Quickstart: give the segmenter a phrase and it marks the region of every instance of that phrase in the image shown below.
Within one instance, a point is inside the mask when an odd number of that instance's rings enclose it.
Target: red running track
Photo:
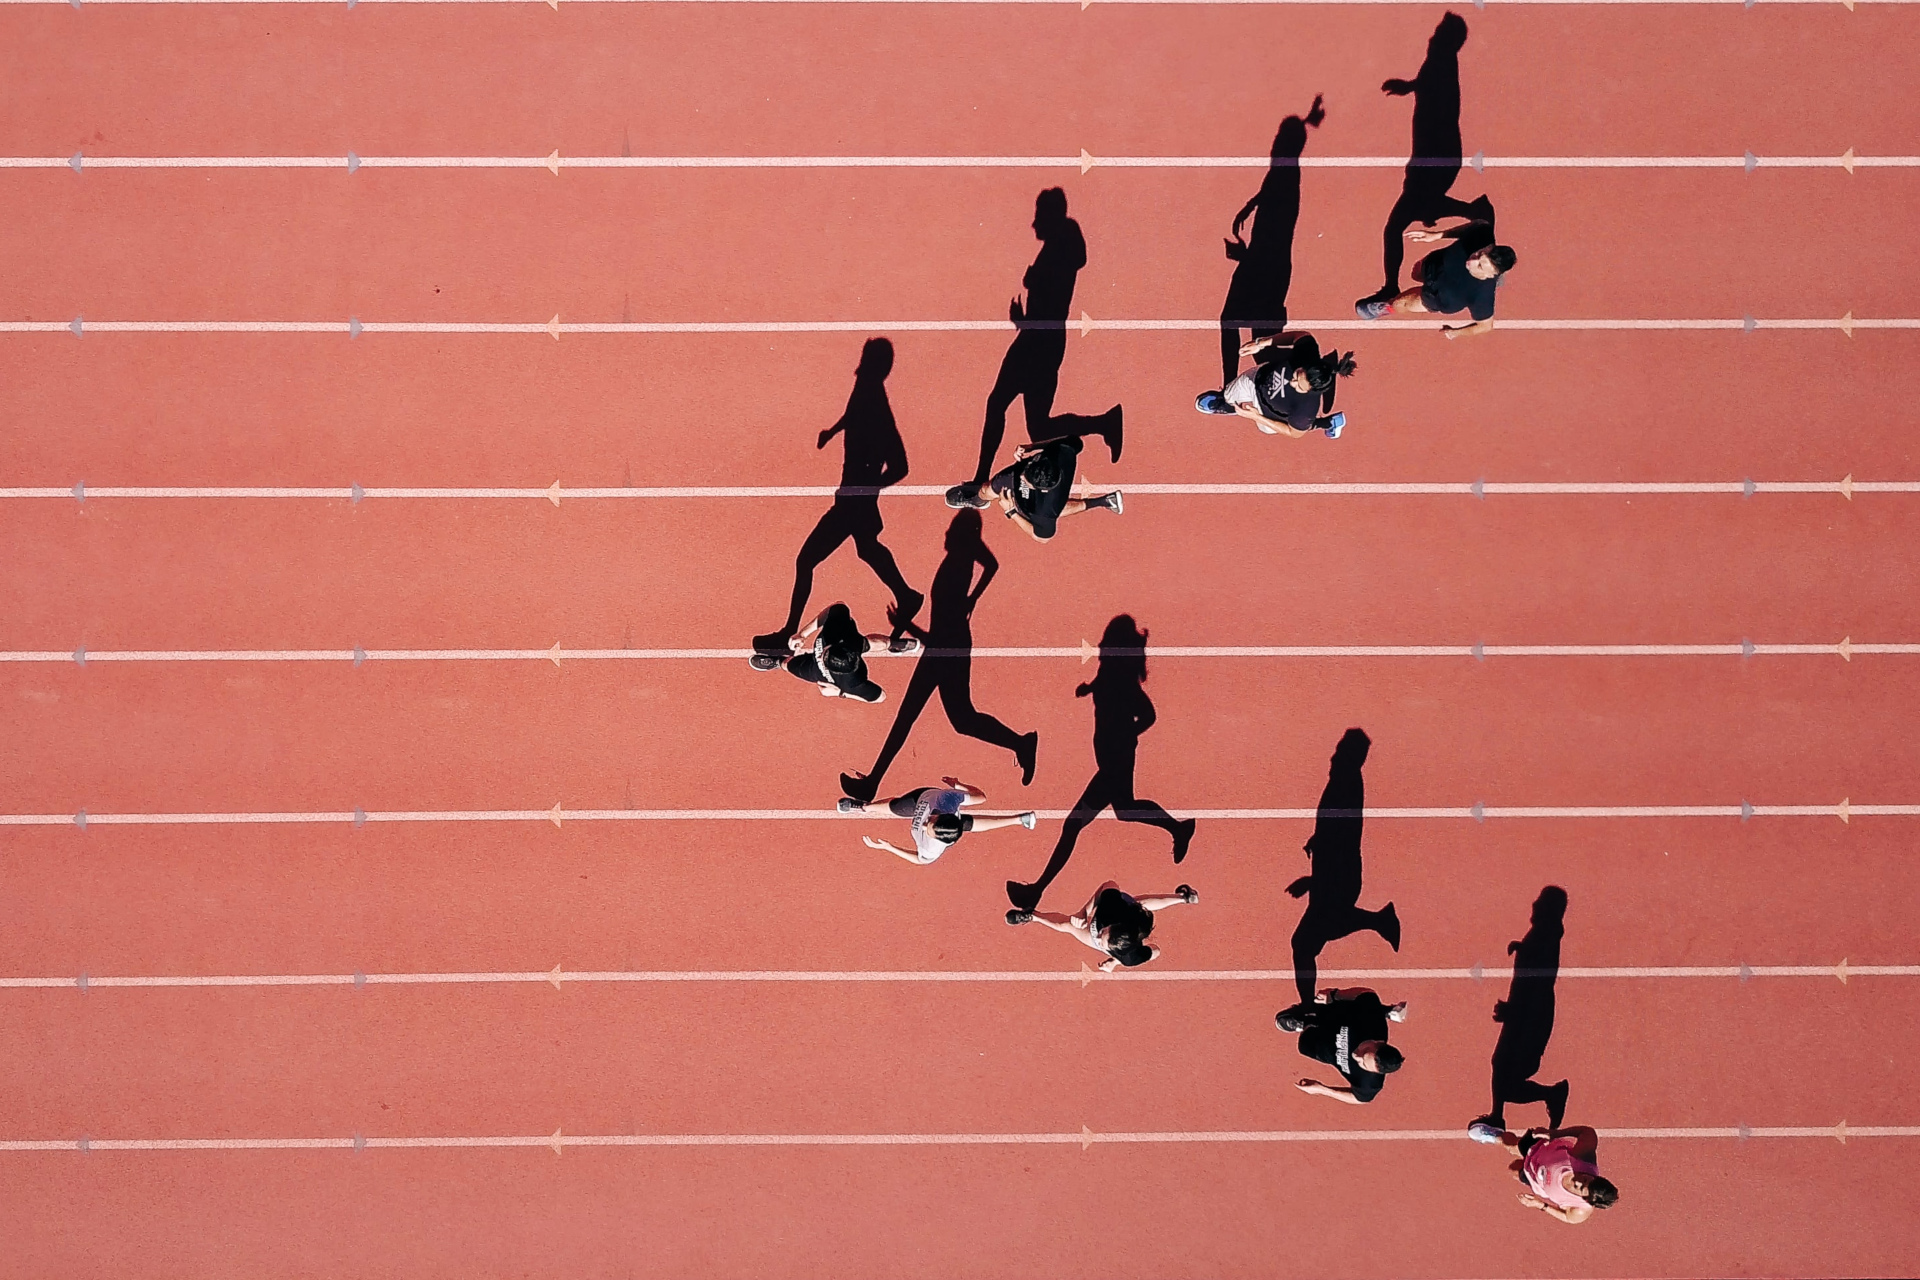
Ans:
[[[1090,952],[998,921],[1005,879],[1037,872],[1057,825],[978,836],[926,869],[860,847],[863,820],[3,827],[0,978],[60,981],[0,990],[0,1166],[9,1276],[1816,1276],[1920,1274],[1906,1167],[1916,1147],[1913,817],[1372,819],[1363,903],[1399,905],[1403,951],[1361,935],[1321,958],[1412,1004],[1404,1070],[1371,1108],[1342,1108],[1289,1087],[1306,1065],[1271,1026],[1285,978],[1196,979],[1196,971],[1285,970],[1307,821],[1209,818],[1177,871],[1158,831],[1097,823],[1052,894],[1070,906],[1109,876],[1145,892],[1190,880],[1202,901],[1162,918],[1160,981],[846,981],[875,973],[1071,974]],[[683,6],[95,6],[1,12],[0,155],[177,155],[1261,155],[1280,117],[1328,95],[1309,156],[1402,155],[1409,107],[1376,87],[1417,67],[1434,13],[1396,7]],[[1030,256],[1032,192],[1060,182],[1091,246],[1074,305],[1104,320],[1215,316],[1229,275],[1217,248],[1254,170],[129,171],[5,170],[6,320],[862,321],[996,320]],[[1075,646],[1127,610],[1163,645],[1918,642],[1916,494],[1644,496],[1138,496],[1040,546],[988,529],[1001,570],[974,617],[979,646]],[[815,486],[838,474],[812,437],[841,411],[863,333],[737,337],[128,335],[0,335],[0,485]],[[828,704],[733,660],[542,663],[0,664],[0,814],[826,808],[839,769],[865,766],[895,708]],[[735,648],[780,619],[796,549],[823,498],[599,500],[0,499],[0,649]],[[1369,730],[1374,807],[1920,804],[1915,656],[1500,659],[1155,657],[1137,786],[1175,811],[1311,807],[1343,729]],[[1191,414],[1219,370],[1209,332],[1072,336],[1059,407],[1128,406],[1126,457],[1085,467],[1096,482],[1920,480],[1905,414],[1916,388],[1912,332],[1505,333],[1463,344],[1386,328],[1360,333],[1344,439],[1283,441]],[[1920,29],[1903,8],[1570,5],[1474,11],[1463,61],[1465,149],[1497,155],[1906,155],[1920,127],[1907,81]],[[1501,314],[1537,318],[1910,318],[1912,170],[1489,170],[1455,189],[1491,195],[1523,256]],[[1485,1096],[1505,947],[1548,882],[1572,899],[1547,1081],[1566,1075],[1623,1201],[1576,1231],[1521,1209],[1501,1158],[1463,1139]],[[902,787],[957,771],[1007,807],[1067,808],[1093,768],[1083,667],[1065,658],[977,658],[976,703],[1042,740],[1035,783],[928,709],[891,775]],[[899,333],[889,393],[920,485],[964,475],[1004,334]],[[1307,170],[1290,307],[1296,318],[1340,318],[1373,283],[1394,170]],[[809,980],[110,988],[108,978],[542,973],[798,971]],[[888,498],[886,537],[916,584],[931,574],[948,514],[933,497]],[[815,584],[877,623],[882,590],[844,550]],[[1058,1135],[1047,1144],[770,1145],[794,1137]],[[334,1149],[112,1150],[106,1143],[331,1139]],[[753,1146],[576,1146],[617,1135],[748,1136]],[[559,1146],[392,1148],[381,1139],[546,1138]],[[896,699],[910,664],[874,665]]]

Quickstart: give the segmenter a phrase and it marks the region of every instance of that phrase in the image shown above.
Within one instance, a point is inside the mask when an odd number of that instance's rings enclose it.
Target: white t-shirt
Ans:
[[[913,839],[922,864],[936,861],[949,846],[938,839],[931,828],[935,815],[959,813],[968,795],[960,790],[929,788],[917,800],[911,827]]]

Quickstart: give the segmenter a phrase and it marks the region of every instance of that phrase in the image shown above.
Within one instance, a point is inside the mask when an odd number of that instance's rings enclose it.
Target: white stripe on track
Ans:
[[[357,502],[367,500],[543,500],[555,505],[564,500],[652,500],[832,498],[842,491],[831,485],[773,486],[466,487],[242,486],[95,486],[82,483],[74,486],[0,486],[0,500],[59,499],[177,499],[210,500],[298,499]],[[1838,481],[1502,481],[1414,482],[1126,483],[1120,486],[1130,495],[1193,496],[1612,496],[1639,495],[1858,494],[1920,493],[1920,480],[1855,480],[1850,476]],[[895,485],[879,492],[881,498],[923,498],[944,496],[945,485]],[[1090,491],[1100,487],[1082,479],[1078,488]]]
[[[0,1140],[0,1152],[150,1152],[411,1149],[547,1148],[559,1156],[566,1148],[609,1147],[724,1147],[1081,1146],[1124,1144],[1330,1143],[1470,1141],[1463,1126],[1444,1129],[1094,1132],[1084,1127],[1077,1132],[830,1134],[630,1134],[566,1135],[559,1129],[547,1136],[458,1136],[307,1138],[229,1138]],[[1854,1126],[1843,1121],[1833,1126],[1759,1126],[1635,1128],[1599,1128],[1598,1136],[1614,1140],[1802,1139],[1920,1138],[1920,1126]]]
[[[453,169],[737,170],[850,169],[1143,169],[1148,170],[1267,169],[1269,156],[1120,156],[918,155],[556,156],[80,156],[80,170],[320,169],[350,172],[355,169],[428,170]],[[1463,160],[1430,159],[1425,167],[1532,170],[1749,170],[1746,155],[1602,156],[1498,156],[1482,154]],[[1920,168],[1920,155],[1869,156],[1837,155],[1752,156],[1751,168],[1789,169]],[[1345,170],[1405,169],[1410,162],[1406,156],[1305,156],[1292,168]],[[73,156],[0,156],[0,170],[74,170]]]
[[[327,334],[352,336],[357,322],[359,336],[383,334],[483,335],[670,335],[926,332],[1010,332],[1017,326],[1006,320],[785,321],[696,322],[455,322],[207,320],[89,321],[81,318],[68,321],[0,321],[0,333],[73,333],[77,324],[81,336],[96,334]],[[1501,330],[1524,332],[1838,330],[1920,330],[1920,318],[1863,319],[1850,317],[1836,318],[1500,319]],[[1218,332],[1218,319],[1087,319],[1051,326],[1077,332]],[[1445,319],[1368,321],[1351,317],[1293,321],[1291,327],[1303,330],[1431,331],[1450,323]]]
[[[90,989],[257,988],[332,986],[373,986],[614,983],[619,984],[953,984],[1140,982],[1156,983],[1293,982],[1293,970],[1137,970],[1106,975],[1083,967],[1082,971],[566,971],[557,968],[543,972],[399,973],[179,976],[0,977],[0,989]],[[1604,980],[1801,978],[1920,977],[1920,965],[1856,965],[1844,961],[1840,966],[1778,965],[1560,967],[1557,977],[1571,980]],[[1512,978],[1513,969],[1505,967],[1319,970],[1320,977],[1345,981],[1498,981]]]
[[[79,826],[325,825],[391,823],[566,822],[817,821],[856,821],[872,818],[871,814],[843,814],[831,809],[565,810],[557,806],[547,809],[452,811],[361,811],[21,814],[0,814],[0,826]],[[1573,819],[1809,817],[1840,818],[1844,823],[1856,816],[1920,817],[1920,804],[1857,804],[1848,799],[1835,804],[1811,805],[1521,806],[1367,807],[1367,819],[1454,820],[1480,821],[1509,818]],[[1181,809],[1189,817],[1210,820],[1300,820],[1316,818],[1316,808]],[[1037,811],[1041,820],[1063,820],[1070,810]],[[1098,820],[1115,820],[1110,813],[1103,813]]]
[[[1920,643],[1853,642],[1839,643],[1774,643],[1654,644],[1153,646],[1143,652],[1151,658],[1333,659],[1555,657],[1709,657],[1798,656],[1920,655]],[[0,651],[0,663],[33,664],[155,663],[346,663],[358,666],[370,662],[523,662],[743,660],[753,655],[752,648],[553,649],[140,650]],[[967,650],[931,650],[935,656],[969,656],[978,659],[1087,659],[1091,650],[1072,646],[980,646]],[[920,654],[893,654],[882,649],[868,656],[877,659],[915,661]]]

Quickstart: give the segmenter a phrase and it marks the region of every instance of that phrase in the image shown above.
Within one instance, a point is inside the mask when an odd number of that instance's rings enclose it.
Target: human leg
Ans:
[[[1070,861],[1080,834],[1110,802],[1111,781],[1102,771],[1097,771],[1064,821],[1061,833],[1047,865],[1038,879],[1030,884],[1009,881],[1006,886],[1009,898],[1018,909],[1033,910],[1048,887]]]

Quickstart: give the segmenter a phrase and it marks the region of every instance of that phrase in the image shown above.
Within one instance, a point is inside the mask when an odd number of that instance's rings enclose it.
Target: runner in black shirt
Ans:
[[[1372,990],[1360,988],[1322,990],[1313,1004],[1282,1011],[1275,1019],[1283,1031],[1299,1030],[1299,1051],[1302,1055],[1334,1066],[1348,1084],[1344,1087],[1326,1085],[1307,1077],[1296,1085],[1301,1091],[1354,1104],[1370,1103],[1382,1089],[1386,1075],[1398,1070],[1403,1062],[1402,1054],[1388,1043],[1389,1022],[1405,1020],[1405,1003],[1387,1007]]]
[[[1298,437],[1313,431],[1323,431],[1331,438],[1339,438],[1345,424],[1345,415],[1332,413],[1337,377],[1350,377],[1356,368],[1351,351],[1343,356],[1336,350],[1323,356],[1314,337],[1300,334],[1287,346],[1276,350],[1277,336],[1256,339],[1240,349],[1257,358],[1256,367],[1232,380],[1223,391],[1203,392],[1196,400],[1196,408],[1204,413],[1241,416],[1251,419],[1263,433]]]
[[[1421,284],[1390,299],[1366,299],[1356,304],[1356,312],[1362,319],[1375,319],[1400,311],[1412,314],[1455,314],[1466,310],[1473,321],[1467,325],[1443,326],[1442,332],[1448,339],[1492,330],[1498,280],[1518,261],[1513,249],[1495,242],[1492,207],[1483,199],[1476,204],[1487,216],[1442,231],[1409,229],[1405,238],[1414,243],[1454,242],[1430,253],[1415,266],[1414,274]]]
[[[1008,518],[1042,542],[1053,537],[1059,519],[1091,509],[1108,509],[1117,514],[1123,511],[1123,494],[1118,490],[1085,500],[1070,497],[1078,457],[1083,447],[1083,436],[1076,435],[1018,448],[1015,463],[992,477],[987,490],[996,497]],[[963,499],[963,505],[986,505],[991,499],[984,493],[976,499]]]
[[[749,662],[757,670],[769,671],[783,667],[792,675],[817,685],[823,696],[843,696],[870,703],[884,702],[885,692],[871,679],[863,656],[877,644],[888,645],[893,652],[909,653],[920,647],[916,638],[861,634],[847,606],[843,602],[829,606],[804,630],[785,643],[790,652],[786,654],[764,650],[754,653]]]

